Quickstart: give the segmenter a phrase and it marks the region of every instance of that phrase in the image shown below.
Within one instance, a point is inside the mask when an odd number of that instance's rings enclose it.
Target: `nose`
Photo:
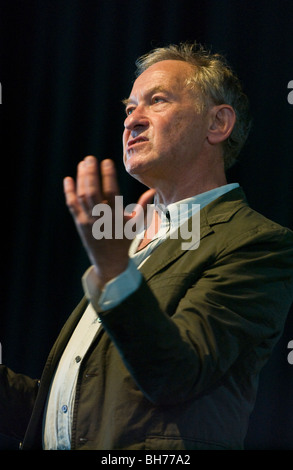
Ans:
[[[134,131],[144,130],[149,125],[149,121],[146,115],[145,110],[143,106],[138,105],[132,110],[131,114],[128,115],[125,120],[124,123],[125,130],[132,131],[136,130]]]

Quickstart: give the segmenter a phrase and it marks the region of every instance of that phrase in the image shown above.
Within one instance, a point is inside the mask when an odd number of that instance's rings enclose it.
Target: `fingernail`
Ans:
[[[84,161],[85,161],[86,165],[91,165],[95,163],[95,158],[92,156],[87,156]]]
[[[106,159],[102,161],[103,166],[106,167],[111,167],[112,165],[112,161],[110,159]]]

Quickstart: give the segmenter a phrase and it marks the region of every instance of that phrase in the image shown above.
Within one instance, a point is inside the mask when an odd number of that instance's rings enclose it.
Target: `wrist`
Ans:
[[[102,290],[105,285],[106,284],[124,272],[127,268],[129,260],[129,258],[125,259],[125,260],[115,264],[111,266],[110,263],[107,266],[103,267],[100,266],[95,264],[93,266],[97,281],[98,287]]]

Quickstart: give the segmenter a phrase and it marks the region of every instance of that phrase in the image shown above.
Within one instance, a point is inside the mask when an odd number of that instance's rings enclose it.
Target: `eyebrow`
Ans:
[[[155,93],[162,92],[166,92],[166,88],[161,85],[158,85],[148,90],[143,94],[146,96],[152,95]],[[129,104],[131,104],[135,103],[135,100],[130,97],[129,98],[123,99],[122,102],[126,108]]]

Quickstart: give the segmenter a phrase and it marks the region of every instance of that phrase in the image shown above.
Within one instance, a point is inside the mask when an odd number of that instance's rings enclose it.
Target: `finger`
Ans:
[[[80,207],[78,199],[76,194],[75,183],[72,177],[65,177],[63,181],[63,185],[65,196],[65,200],[66,204],[72,214],[77,216],[80,211]]]
[[[113,161],[109,159],[104,159],[101,163],[100,167],[102,183],[103,193],[104,198],[108,201],[111,206],[114,204],[115,196],[119,194],[119,189],[116,172],[115,166]]]
[[[92,207],[97,203],[101,202],[102,197],[101,190],[101,186],[99,176],[99,172],[98,163],[96,158],[92,156],[87,156],[84,160],[85,165],[83,169],[84,171],[84,187],[87,203]]]
[[[82,161],[77,165],[76,184],[76,195],[80,203],[80,204],[84,205],[85,203],[86,198],[85,183],[85,165],[84,161]]]
[[[98,166],[95,157],[91,156],[87,156],[84,160],[79,163],[77,169],[77,187],[76,191],[78,199],[85,212],[91,212],[93,206],[101,200],[101,195],[99,179],[98,172]]]

